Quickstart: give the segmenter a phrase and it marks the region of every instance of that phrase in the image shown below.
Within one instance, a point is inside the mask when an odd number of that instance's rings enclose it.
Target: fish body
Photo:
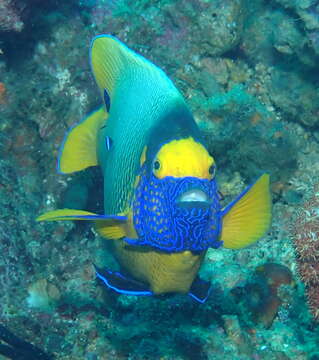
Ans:
[[[96,228],[101,235],[112,242],[112,251],[121,267],[121,272],[96,269],[96,274],[108,287],[121,293],[143,295],[170,293],[188,293],[199,302],[204,302],[209,294],[209,285],[198,277],[199,268],[209,247],[241,248],[258,240],[268,229],[271,217],[271,202],[269,190],[269,176],[264,174],[225,208],[221,208],[219,194],[215,178],[216,165],[182,96],[164,72],[111,36],[101,35],[93,40],[91,48],[91,65],[104,105],[70,130],[62,146],[57,169],[65,174],[79,171],[91,166],[100,165],[104,178],[104,215],[99,215],[75,209],[64,209],[52,211],[40,216],[37,220],[90,220],[95,222]]]

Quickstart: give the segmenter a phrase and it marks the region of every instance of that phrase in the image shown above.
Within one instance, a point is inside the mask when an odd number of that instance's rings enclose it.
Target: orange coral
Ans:
[[[6,102],[6,88],[4,83],[2,82],[0,82],[0,104],[5,104]]]
[[[282,285],[293,285],[294,283],[291,271],[286,266],[274,263],[265,263],[257,268],[249,281],[242,287],[237,287],[232,289],[231,293],[235,298],[237,303],[242,304],[243,308],[249,313],[253,321],[258,324],[262,324],[265,328],[269,328],[272,324],[278,312],[280,306],[285,303],[289,296],[288,292],[286,292],[279,294]]]
[[[266,280],[268,285],[270,288],[273,295],[276,295],[278,287],[285,284],[287,285],[291,285],[293,284],[293,280],[291,271],[285,266],[280,264],[274,263],[264,263],[266,264],[260,266],[256,268],[256,273],[263,276]]]

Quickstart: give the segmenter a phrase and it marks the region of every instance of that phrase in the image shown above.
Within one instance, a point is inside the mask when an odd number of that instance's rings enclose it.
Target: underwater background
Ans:
[[[48,1],[34,0],[0,0],[0,359],[83,359],[87,360],[132,359],[190,360],[263,359],[319,359],[319,41],[319,0],[91,0]],[[273,202],[273,225],[266,236],[250,247],[243,250],[209,249],[200,276],[212,282],[213,292],[205,304],[198,304],[187,296],[138,297],[119,295],[102,287],[96,279],[92,264],[116,266],[101,239],[89,225],[78,222],[36,223],[35,218],[44,211],[60,207],[101,211],[103,199],[101,174],[94,168],[70,176],[56,174],[56,160],[60,144],[67,129],[100,104],[100,97],[90,70],[88,54],[91,39],[100,33],[112,34],[163,69],[183,94],[216,160],[218,170],[217,181],[227,204],[263,171],[270,173]]]

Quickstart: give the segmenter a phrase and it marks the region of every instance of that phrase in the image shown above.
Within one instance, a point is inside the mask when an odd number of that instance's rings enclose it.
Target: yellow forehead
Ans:
[[[214,160],[203,145],[197,142],[191,137],[184,139],[174,140],[164,145],[159,151],[155,159],[160,162],[160,168],[154,171],[155,176],[159,178],[163,178],[167,176],[180,177],[195,177],[203,179],[211,179],[212,176],[209,172],[210,166],[214,164]]]

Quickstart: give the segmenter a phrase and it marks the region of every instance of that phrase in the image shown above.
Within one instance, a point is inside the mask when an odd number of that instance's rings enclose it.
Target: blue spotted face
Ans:
[[[209,247],[219,248],[222,243],[218,240],[221,226],[219,197],[215,179],[201,179],[194,177],[185,177],[179,178],[168,176],[161,179],[157,178],[153,173],[148,174],[145,167],[142,167],[141,175],[139,183],[136,189],[135,196],[133,203],[133,219],[135,229],[139,237],[134,241],[134,245],[147,245],[162,251],[173,252],[178,252],[188,250],[194,252],[206,251]]]

